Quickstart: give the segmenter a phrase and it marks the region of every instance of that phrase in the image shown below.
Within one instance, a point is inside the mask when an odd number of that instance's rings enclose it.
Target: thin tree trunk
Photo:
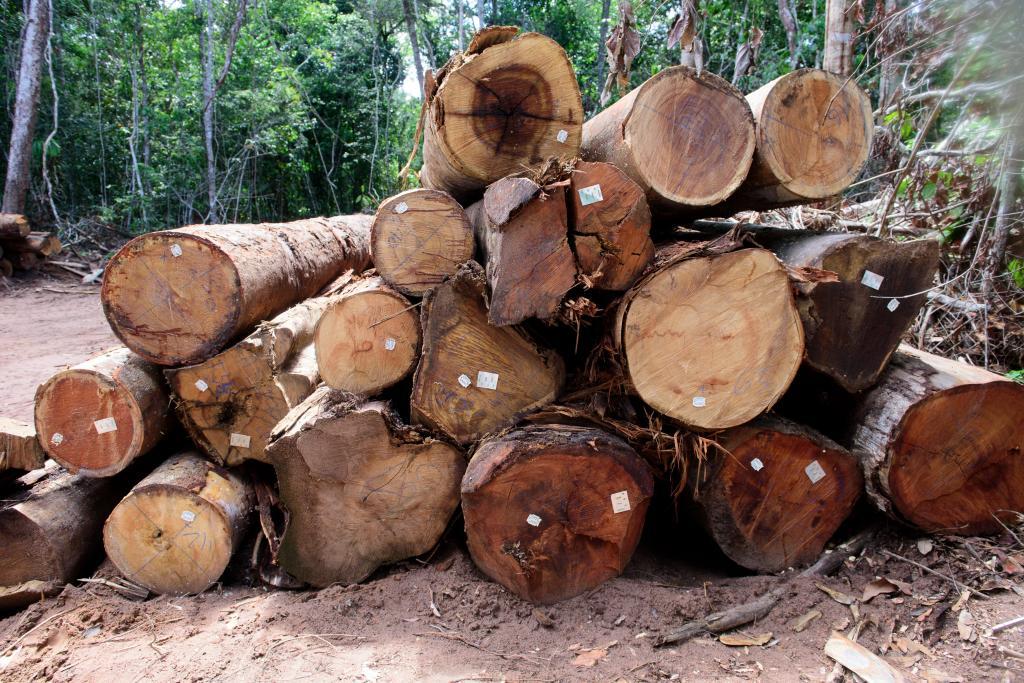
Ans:
[[[826,25],[825,48],[823,63],[824,70],[846,77],[851,74],[853,66],[853,22],[848,10],[848,0],[827,0],[826,7]]]
[[[417,19],[412,0],[402,0],[405,23],[412,50],[413,59],[419,86],[419,91],[422,97],[424,84],[423,77],[423,68],[420,55],[418,42]]]
[[[785,30],[787,38],[787,44],[790,56],[789,63],[791,69],[796,69],[798,64],[798,58],[797,35],[798,29],[795,8],[791,0],[779,0],[778,3],[780,18]]]
[[[1019,120],[1015,125],[1008,126],[1008,134],[1005,163],[999,181],[999,193],[998,214],[996,218],[992,240],[986,263],[985,283],[987,292],[991,291],[991,281],[1000,271],[1004,265],[1010,228],[1016,223],[1014,208],[1016,203],[1018,185],[1021,172],[1021,163],[1019,155],[1022,150],[1022,136],[1024,136],[1024,127]]]
[[[213,224],[220,223],[217,204],[216,162],[213,144],[214,89],[213,70],[213,21],[211,0],[202,0],[202,15],[204,24],[200,38],[200,45],[203,74],[202,78],[203,96],[203,106],[202,116],[206,162],[206,178],[208,205],[207,222]]]
[[[485,13],[485,0],[477,0],[478,8],[478,28],[482,29],[486,26]]]
[[[465,48],[464,27],[464,0],[456,0],[458,12],[458,48],[461,53]]]
[[[605,67],[605,44],[607,40],[608,24],[611,4],[611,0],[603,0],[600,27],[600,33],[599,42],[597,48],[597,71],[596,86],[599,94],[603,88]]]

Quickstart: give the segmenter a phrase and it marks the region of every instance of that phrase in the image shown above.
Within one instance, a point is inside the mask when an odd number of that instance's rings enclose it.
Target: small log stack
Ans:
[[[0,276],[9,277],[17,270],[24,271],[34,270],[49,257],[60,254],[62,250],[60,239],[50,232],[32,231],[28,217],[18,214],[10,214],[0,213]]]

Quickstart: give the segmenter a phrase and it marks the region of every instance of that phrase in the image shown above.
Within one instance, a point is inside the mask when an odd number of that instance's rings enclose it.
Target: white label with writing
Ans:
[[[389,337],[385,339],[384,346],[387,351],[393,351],[396,347],[397,341],[393,338]]]
[[[861,282],[868,287],[875,290],[879,290],[885,277],[865,269]]]
[[[889,301],[887,305],[887,309],[891,312],[893,312],[899,307],[900,303],[897,299],[894,298]]]
[[[229,442],[231,447],[250,448],[251,437],[248,435],[236,433],[231,433]]]
[[[580,199],[581,205],[584,206],[602,201],[603,201],[603,195],[599,183],[591,186],[585,187],[578,190],[578,194]]]
[[[816,459],[805,468],[805,472],[813,485],[826,476],[826,474],[824,470]]]
[[[195,383],[195,387],[201,392],[205,392],[209,387],[207,383],[203,379],[198,379]]]
[[[170,253],[171,251],[172,256],[177,257],[181,256],[182,252],[180,245],[176,244],[172,244],[170,248]]]
[[[477,375],[476,382],[477,386],[485,389],[496,390],[498,382],[499,376],[498,374],[484,371],[479,371]]]
[[[195,512],[189,510],[185,510],[180,514],[181,519],[187,523],[191,523],[195,520],[196,516]]]
[[[567,140],[569,135],[567,130],[562,129],[557,132],[556,139],[561,143],[565,143]]]
[[[117,426],[114,417],[108,417],[94,422],[94,426],[98,434],[108,433],[117,430]]]
[[[756,471],[762,470],[764,466],[763,462],[758,458],[754,458],[750,463],[751,468]]]
[[[54,433],[51,438],[51,443],[55,445],[59,445],[63,442],[64,438],[61,433]]]
[[[705,407],[706,403],[706,397],[702,396],[695,396],[692,400],[693,407]]]
[[[613,513],[619,513],[631,510],[628,492],[625,490],[614,493],[610,497]]]
[[[471,386],[472,380],[468,376],[464,374],[460,374],[458,378],[458,382],[462,387],[467,388]]]
[[[394,212],[398,214],[404,214],[409,208],[407,203],[403,201],[397,204],[394,209]]]
[[[527,523],[532,526],[537,527],[541,524],[542,520],[540,517],[535,514],[530,514],[527,518]]]

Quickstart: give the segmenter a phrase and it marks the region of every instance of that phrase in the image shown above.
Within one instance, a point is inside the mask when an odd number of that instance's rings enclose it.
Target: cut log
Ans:
[[[629,380],[634,390],[649,406],[695,429],[721,429],[745,423],[771,407],[783,394],[797,373],[803,353],[803,332],[787,273],[773,254],[765,249],[746,249],[701,257],[699,247],[676,245],[658,253],[659,267],[634,285],[619,304],[614,340],[623,356]]]
[[[818,558],[827,542],[851,512],[864,485],[857,457],[834,442],[807,428],[779,418],[761,417],[748,424],[721,432],[714,437],[720,448],[708,461],[700,479],[694,477],[691,486],[704,526],[725,554],[736,563],[748,569],[764,572],[775,572],[809,563]]]
[[[877,386],[862,396],[850,433],[850,449],[862,454],[868,496],[883,510],[926,531],[968,535],[999,532],[1024,509],[1024,387],[986,370],[901,346]]]
[[[639,540],[653,488],[653,478],[645,462],[623,441],[599,430],[568,426],[530,426],[488,439],[479,446],[471,460],[462,483],[463,509],[469,549],[475,563],[484,573],[524,599],[545,605],[585,593],[624,571]]]
[[[414,378],[411,406],[413,420],[445,434],[463,445],[477,440],[489,432],[513,424],[518,416],[551,402],[563,385],[565,374],[564,363],[557,353],[538,346],[515,327],[496,327],[488,325],[483,272],[478,264],[470,262],[459,268],[457,274],[427,295],[422,308],[423,350]]]
[[[574,250],[582,277],[593,288],[611,291],[623,291],[629,288],[642,273],[654,257],[655,249],[650,237],[651,215],[643,190],[624,173],[611,164],[599,162],[581,162],[576,165],[571,177],[570,221]]]
[[[448,192],[464,203],[477,197],[485,186],[508,175],[541,165],[551,158],[573,158],[579,153],[583,115],[582,101],[574,70],[564,50],[554,40],[534,32],[517,36],[515,27],[490,27],[477,33],[466,52],[455,55],[428,84],[425,95],[427,109],[424,130],[423,161],[420,179],[424,187]]]
[[[331,300],[317,323],[314,338],[316,358],[320,376],[330,387],[363,396],[372,396],[402,380],[413,371],[419,357],[421,334],[418,312],[405,297],[385,285],[381,277],[371,277],[352,284]]]
[[[459,264],[474,258],[474,238],[472,228],[461,205],[445,192],[427,189],[413,189],[388,198],[380,206],[373,221],[371,243],[374,266],[387,283],[402,293],[412,296],[421,296],[455,271]]]
[[[12,262],[5,258],[0,260],[0,274],[4,277],[10,277],[13,275],[14,269]]]
[[[815,69],[801,69],[787,74],[761,87],[746,97],[757,123],[756,149],[750,173],[743,184],[721,209],[709,212],[725,216],[741,210],[762,210],[821,200],[840,194],[856,179],[870,152],[874,124],[870,98],[854,81]]]
[[[459,502],[459,484],[465,469],[465,458],[459,450],[402,424],[386,402],[364,402],[323,386],[281,421],[268,454],[277,472],[282,502],[290,513],[278,556],[281,567],[297,578],[319,587],[336,583],[349,584],[364,580],[379,566],[425,553],[437,544]]]
[[[107,477],[122,471],[133,461],[153,448],[167,432],[170,420],[170,396],[157,368],[122,346],[54,375],[38,388],[35,397],[35,425],[40,442],[49,456],[72,472],[89,477]]]
[[[148,234],[130,241],[112,258],[106,268],[101,295],[107,320],[123,343],[144,358],[161,365],[193,364],[212,357],[229,343],[252,331],[256,324],[313,295],[346,270],[362,271],[369,259],[369,230],[372,217],[358,216],[313,219],[283,224],[197,226]]]
[[[25,237],[13,239],[1,239],[0,244],[5,252],[13,254],[27,252],[31,252],[43,257],[48,257],[60,254],[62,250],[62,246],[58,237],[48,232],[31,232]]]
[[[163,371],[177,399],[176,406],[179,417],[195,443],[219,464],[232,466],[249,459],[266,462],[265,450],[273,428],[281,418],[313,392],[319,380],[313,338],[316,325],[331,297],[316,297],[296,305],[264,324],[243,340],[203,363]]]
[[[663,70],[588,121],[583,128],[582,156],[586,160],[613,163],[643,188],[652,209],[671,214],[690,213],[696,208],[720,203],[735,191],[747,175],[753,157],[755,141],[754,121],[749,106],[737,89],[721,78],[706,71],[699,75],[690,67],[674,66]]]
[[[176,595],[201,593],[219,579],[245,532],[254,502],[253,488],[247,477],[218,467],[192,451],[173,456],[135,486],[113,510],[103,529],[103,543],[108,556],[124,577],[156,593]]]
[[[567,183],[558,183],[543,188],[532,180],[519,177],[506,177],[489,186],[482,200],[467,208],[467,212],[485,258],[486,274],[489,286],[488,321],[497,326],[517,324],[529,318],[549,319],[556,315],[563,298],[576,282],[576,262],[569,244],[565,191]]]
[[[44,467],[46,456],[37,438],[36,431],[33,426],[16,420],[0,417],[0,472],[11,470],[26,472]]]
[[[20,214],[0,213],[0,236],[7,237],[25,237],[30,233],[31,229],[30,224],[27,217]]]
[[[10,258],[15,269],[25,271],[30,271],[36,269],[39,265],[41,261],[40,256],[32,252],[11,253]]]

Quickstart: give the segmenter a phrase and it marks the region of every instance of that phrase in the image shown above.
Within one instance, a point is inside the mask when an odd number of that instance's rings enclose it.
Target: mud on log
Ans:
[[[364,580],[379,566],[425,553],[439,541],[459,502],[459,483],[465,469],[465,458],[458,449],[404,425],[385,402],[365,402],[323,386],[282,420],[268,453],[278,475],[282,502],[290,513],[278,556],[281,567],[297,578],[320,588],[337,582],[348,584]]]
[[[521,597],[535,603],[552,603],[579,595],[622,573],[639,540],[654,482],[647,465],[624,441],[595,429],[559,425],[525,427],[485,440],[476,450],[462,483],[462,498],[469,549],[476,565],[487,575]]]
[[[12,419],[0,417],[0,474],[11,470],[26,472],[44,467],[46,456],[39,443],[34,426]]]

